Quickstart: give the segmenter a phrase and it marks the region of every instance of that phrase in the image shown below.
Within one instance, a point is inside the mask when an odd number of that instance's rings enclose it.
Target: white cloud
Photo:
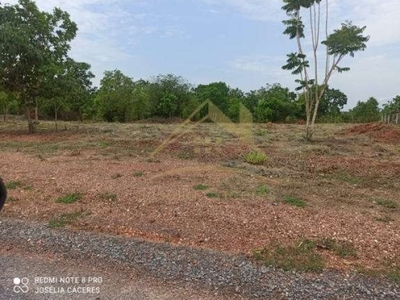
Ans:
[[[371,36],[370,46],[378,46],[400,42],[400,19],[399,15],[400,11],[400,0],[387,0],[383,2],[379,0],[329,0],[330,22],[335,28],[343,22],[347,20],[352,20],[357,25],[362,26],[367,25],[366,34]],[[239,12],[249,19],[261,21],[274,21],[278,22],[286,18],[285,14],[281,9],[283,4],[282,0],[201,0],[213,8],[228,6]],[[324,13],[324,0],[322,10]]]
[[[284,58],[280,56],[275,57],[260,55],[256,55],[254,56],[241,56],[236,58],[232,61],[227,63],[232,69],[247,72],[265,74],[274,75],[282,74],[281,69],[276,66],[284,60]]]
[[[281,19],[284,14],[280,9],[282,5],[282,0],[201,0],[207,4],[217,7],[231,6],[232,7],[249,18],[254,20],[267,21],[276,21]]]

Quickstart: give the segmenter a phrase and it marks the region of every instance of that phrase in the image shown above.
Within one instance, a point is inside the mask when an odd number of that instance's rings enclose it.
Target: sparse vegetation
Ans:
[[[250,153],[245,154],[244,159],[247,163],[255,165],[263,165],[266,160],[266,155],[263,153],[255,151],[248,152]]]
[[[389,210],[398,210],[400,206],[399,203],[396,202],[392,200],[378,199],[375,200],[376,204],[377,204]]]
[[[76,221],[77,219],[86,215],[90,215],[90,213],[88,212],[80,211],[78,212],[62,214],[61,215],[50,220],[48,225],[49,225],[50,228],[59,228],[64,227],[67,225],[69,225]]]
[[[303,239],[297,245],[287,246],[278,244],[274,244],[266,248],[260,250],[254,251],[253,256],[256,260],[260,261],[269,266],[273,266],[287,270],[308,271],[315,272],[321,272],[325,266],[322,256],[316,252],[316,243],[308,239]]]
[[[213,192],[208,192],[210,193],[206,193],[206,196],[209,198],[217,198],[218,196],[219,195]]]
[[[72,193],[74,194],[70,194],[57,198],[56,203],[70,204],[74,203],[78,201],[82,198],[82,194],[78,193]]]
[[[10,181],[6,183],[6,188],[12,190],[12,189],[16,189],[24,185],[23,184],[21,181]]]
[[[382,216],[384,217],[377,217],[376,220],[380,222],[386,223],[393,222],[394,220],[394,219],[387,215]]]
[[[344,172],[340,172],[335,175],[335,178],[343,182],[349,183],[354,185],[355,184],[359,184],[363,182],[363,179],[357,176],[354,176]]]
[[[196,190],[205,190],[209,188],[209,186],[201,184],[197,184],[199,185],[195,185],[194,188]]]
[[[264,242],[260,233],[267,227],[274,233],[277,245],[297,247],[301,242],[287,240],[287,231],[297,234],[291,226],[293,220],[301,226],[305,236],[310,237],[326,214],[326,226],[343,227],[346,233],[325,240],[313,238],[315,253],[326,259],[326,265],[332,265],[339,259],[346,259],[338,266],[349,271],[355,263],[364,264],[373,269],[383,268],[384,255],[394,255],[395,250],[384,246],[392,244],[400,225],[400,203],[397,199],[398,181],[393,175],[397,172],[397,140],[382,140],[387,129],[392,139],[400,127],[378,124],[367,125],[321,124],[312,144],[304,143],[301,139],[304,127],[293,124],[253,124],[253,130],[268,130],[268,138],[253,135],[253,142],[268,156],[262,167],[244,162],[244,155],[249,152],[248,144],[242,144],[233,133],[227,132],[223,127],[210,123],[199,124],[153,157],[148,149],[155,149],[175,131],[180,124],[121,124],[60,122],[60,127],[72,129],[54,133],[51,122],[41,121],[37,128],[41,133],[34,136],[13,135],[24,130],[25,123],[0,122],[0,130],[7,138],[0,141],[0,151],[10,160],[1,171],[13,180],[20,182],[15,190],[10,189],[6,206],[2,213],[6,218],[25,214],[27,219],[38,220],[43,216],[55,226],[66,226],[60,215],[75,207],[94,211],[97,216],[79,223],[79,218],[72,222],[76,228],[96,230],[107,233],[130,232],[133,228],[106,227],[111,222],[128,224],[133,215],[137,215],[143,234],[151,239],[154,233],[152,226],[146,226],[146,221],[168,228],[164,214],[157,218],[155,212],[160,206],[167,216],[174,216],[180,220],[175,224],[191,244],[198,242],[191,237],[189,224],[204,222],[205,227],[195,229],[207,236],[207,228],[226,224],[226,230],[215,229],[215,236],[207,242],[207,247],[230,251],[229,239],[243,241],[237,245],[241,252],[249,252]],[[365,242],[374,256],[357,247],[356,254],[351,245],[342,244],[342,240],[356,241],[358,234],[366,235],[368,226],[390,233],[379,237],[373,232]],[[88,191],[83,201],[70,204],[56,203],[57,196],[62,198],[79,191]],[[197,153],[198,143],[192,143],[198,136],[207,141],[209,135],[212,142],[222,139],[217,151],[204,147]],[[31,170],[36,170],[34,181],[24,174],[25,166],[20,156],[30,157]],[[376,145],[382,145],[391,155],[392,166],[377,152]],[[179,152],[191,153],[190,162],[177,159]],[[57,175],[42,171],[51,169],[53,161],[57,161]],[[82,149],[79,157],[68,156],[74,149]],[[274,230],[274,222],[286,228],[285,232]],[[321,236],[331,234],[326,228],[320,228]],[[116,165],[130,165],[125,169],[114,169]],[[99,148],[99,141],[104,141],[107,149]],[[68,183],[58,181],[69,175]],[[47,160],[41,161],[36,157],[42,154]],[[309,208],[293,209],[292,205]],[[359,226],[358,220],[362,221],[365,226]],[[368,197],[365,188],[371,189]],[[110,176],[121,178],[113,181]],[[114,156],[121,157],[117,163]],[[27,211],[35,209],[29,216]],[[81,177],[91,179],[80,181]],[[383,241],[377,245],[374,240]]]
[[[342,258],[357,258],[357,254],[356,250],[351,242],[342,240],[336,240],[332,238],[324,238],[316,241],[316,245],[320,248],[332,251],[334,254]]]
[[[293,196],[287,195],[289,196],[285,196],[284,202],[290,205],[291,205],[298,207],[303,208],[307,206],[307,203],[303,200],[299,198]]]
[[[118,200],[118,196],[114,193],[110,193],[107,192],[103,193],[102,193],[98,195],[99,199],[103,200],[104,201],[108,201],[113,202]]]
[[[293,270],[302,271],[321,272],[325,267],[325,263],[321,255],[318,251],[323,250],[331,251],[335,255],[341,258],[357,258],[357,254],[353,244],[347,241],[338,241],[331,238],[316,239],[318,240],[302,239],[292,245],[283,245],[275,243],[260,250],[253,251],[253,257],[257,260],[262,262],[269,266],[279,267],[285,270]]]
[[[263,195],[270,194],[271,192],[271,188],[267,186],[263,185],[259,185],[256,190],[256,194],[259,195]]]
[[[34,188],[30,185],[26,185],[28,186],[24,186],[23,189],[23,190],[28,191],[33,189]]]
[[[11,196],[7,198],[7,201],[10,202],[17,202],[19,199],[17,197]]]

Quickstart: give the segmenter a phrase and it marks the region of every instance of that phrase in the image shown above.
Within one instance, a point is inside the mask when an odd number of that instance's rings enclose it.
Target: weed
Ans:
[[[307,205],[305,201],[299,198],[292,196],[286,196],[285,199],[285,203],[287,203],[287,204],[302,208],[306,207],[306,205]]]
[[[357,272],[373,277],[385,277],[392,281],[397,282],[395,283],[400,283],[400,267],[395,265],[391,265],[387,263],[379,269],[368,269],[361,265],[357,265],[356,268]]]
[[[392,222],[395,220],[390,217],[386,215],[382,217],[378,217],[377,216],[376,221],[387,223]]]
[[[180,151],[178,154],[178,157],[181,159],[185,159],[185,160],[189,159],[193,159],[194,157],[193,153],[184,151]]]
[[[98,195],[99,198],[104,201],[110,201],[112,202],[117,200],[118,198],[116,194],[112,193],[104,192],[106,193],[102,193]]]
[[[250,152],[244,155],[244,159],[247,163],[255,165],[262,165],[266,160],[266,156],[264,153],[253,151]]]
[[[400,283],[400,267],[396,267],[392,268],[386,272],[387,277],[392,280],[396,282]]]
[[[272,189],[267,186],[261,185],[257,187],[256,194],[259,195],[263,195],[270,194]]]
[[[56,201],[56,203],[70,204],[74,203],[78,201],[82,198],[82,194],[78,193],[72,193],[74,194],[69,194],[58,198]]]
[[[331,251],[336,255],[342,258],[357,258],[357,254],[356,250],[351,242],[347,241],[341,241],[343,240],[338,241],[334,239],[330,238],[324,238],[316,241],[316,243],[319,248],[326,249]]]
[[[217,198],[218,196],[218,194],[211,192],[210,192],[205,195],[209,198]]]
[[[195,185],[193,188],[196,190],[205,190],[209,188],[209,186],[201,184],[197,184],[199,185]]]
[[[266,136],[267,134],[268,133],[264,130],[258,129],[257,128],[254,132],[255,135],[258,136]]]
[[[133,176],[137,177],[141,177],[145,174],[144,173],[140,171],[133,174],[135,175]]]
[[[23,190],[28,191],[33,189],[34,188],[30,185],[26,185],[28,186],[24,186],[23,189]]]
[[[335,174],[335,178],[341,181],[349,183],[355,185],[353,184],[357,184],[362,183],[363,179],[359,177],[355,176],[342,172]]]
[[[297,246],[285,246],[277,244],[273,244],[269,249],[265,248],[253,252],[253,256],[256,260],[261,261],[267,265],[281,268],[285,270],[293,270],[302,271],[321,272],[325,266],[322,256],[318,254],[315,249],[316,247],[316,242],[303,238]]]
[[[377,204],[384,207],[384,208],[392,210],[396,210],[399,209],[399,204],[396,202],[392,200],[375,199],[377,200],[375,200],[376,204]]]
[[[71,224],[79,218],[85,215],[83,211],[79,211],[81,212],[78,212],[62,214],[58,217],[51,220],[49,222],[48,226],[51,228],[59,228],[64,227],[67,225]],[[90,215],[90,212],[86,212],[86,215]]]
[[[98,144],[99,147],[102,148],[108,148],[106,147],[110,146],[110,142],[106,141],[99,141]]]
[[[17,188],[22,186],[24,184],[20,181],[9,181],[11,182],[7,182],[6,187],[6,188],[11,190],[12,189],[17,189]]]

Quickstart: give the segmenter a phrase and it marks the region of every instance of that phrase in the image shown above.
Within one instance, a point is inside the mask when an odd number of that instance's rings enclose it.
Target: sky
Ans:
[[[90,63],[96,78],[93,82],[97,87],[105,71],[118,69],[135,80],[142,78],[147,79],[160,74],[173,74],[181,76],[194,85],[223,81],[233,88],[237,87],[246,92],[257,89],[268,84],[278,83],[293,90],[296,86],[295,82],[296,76],[280,68],[286,63],[286,54],[296,51],[295,41],[282,34],[284,27],[281,20],[288,18],[281,9],[282,0],[36,0],[39,9],[50,11],[56,6],[69,12],[73,21],[77,23],[79,30],[72,44],[70,56],[76,60]],[[350,72],[340,74],[334,73],[329,87],[339,89],[348,96],[348,104],[345,108],[352,108],[359,101],[364,101],[371,97],[377,98],[380,103],[385,103],[400,93],[400,0],[330,0],[330,31],[340,26],[341,22],[351,20],[356,25],[367,26],[365,34],[370,36],[366,51],[357,53],[354,58],[348,57],[344,59],[342,66],[351,67]],[[305,45],[308,54],[310,50],[310,44],[306,39]],[[2,1],[14,4],[16,0]]]

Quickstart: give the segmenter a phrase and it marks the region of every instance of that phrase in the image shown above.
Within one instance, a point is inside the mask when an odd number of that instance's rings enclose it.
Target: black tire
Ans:
[[[0,177],[0,212],[1,210],[2,209],[4,204],[7,197],[7,192],[6,187],[2,179]]]

